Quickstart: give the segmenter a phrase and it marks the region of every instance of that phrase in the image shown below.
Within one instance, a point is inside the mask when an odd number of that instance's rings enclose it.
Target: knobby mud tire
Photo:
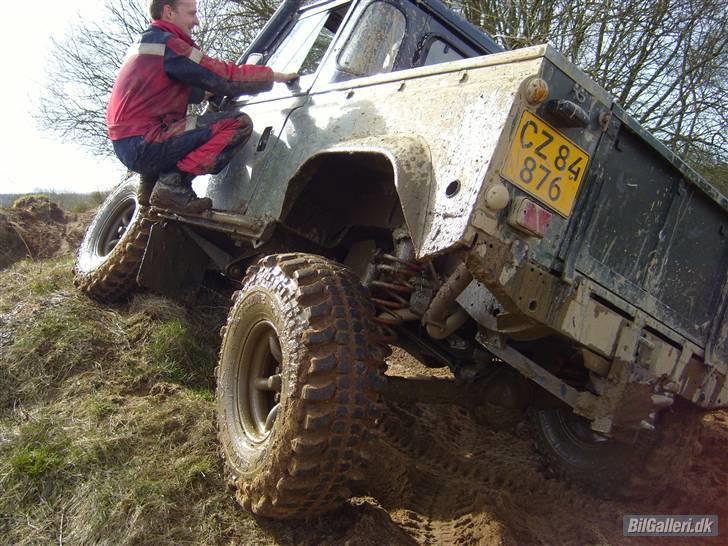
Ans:
[[[152,224],[148,217],[148,208],[140,206],[137,200],[138,178],[134,177],[123,182],[114,189],[103,203],[89,226],[77,252],[74,270],[74,282],[76,287],[93,299],[107,303],[121,300],[137,287],[137,276],[149,236]],[[132,206],[133,212],[125,230],[113,248],[107,252],[102,247],[108,238],[113,236],[108,233],[119,221],[121,215],[127,214]]]
[[[307,518],[338,508],[350,495],[350,487],[362,479],[362,448],[369,438],[369,431],[381,412],[378,390],[388,348],[380,343],[381,332],[373,320],[374,312],[367,292],[354,274],[339,264],[317,256],[302,254],[283,254],[266,257],[249,269],[241,290],[234,295],[234,303],[224,330],[217,376],[217,404],[219,437],[226,468],[226,478],[237,491],[238,502],[257,515],[281,519]],[[282,381],[279,411],[267,435],[262,437],[246,432],[245,397],[240,394],[244,384],[240,379],[256,364],[244,361],[243,354],[262,354],[246,350],[246,343],[254,344],[256,325],[268,323],[280,342],[278,356]]]
[[[567,430],[564,416],[569,410],[552,408],[534,411],[532,415],[537,449],[545,459],[551,473],[588,491],[596,496],[607,499],[626,500],[642,500],[657,496],[684,478],[687,469],[695,454],[699,452],[700,411],[679,399],[674,407],[661,412],[655,433],[644,432],[637,435],[632,444],[609,440],[590,445],[575,440],[573,433]]]

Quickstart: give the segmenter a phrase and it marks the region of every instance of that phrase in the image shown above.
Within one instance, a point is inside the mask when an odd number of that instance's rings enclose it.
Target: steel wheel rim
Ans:
[[[282,357],[279,338],[272,324],[267,321],[260,321],[252,327],[246,339],[238,365],[238,372],[236,380],[236,403],[237,419],[248,439],[257,443],[265,441],[270,434],[279,412],[282,386],[281,369]]]
[[[118,244],[126,232],[133,221],[136,210],[136,202],[132,197],[123,201],[118,205],[99,231],[99,235],[94,246],[94,251],[97,256],[104,257],[109,255]]]

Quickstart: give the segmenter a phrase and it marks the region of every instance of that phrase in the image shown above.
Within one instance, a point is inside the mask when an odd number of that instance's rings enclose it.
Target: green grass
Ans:
[[[21,195],[14,200],[12,204],[12,208],[21,208],[32,203],[38,205],[42,205],[44,204],[49,205],[52,200],[49,194],[43,193],[32,193],[30,194],[25,194]]]
[[[4,351],[5,367],[12,379],[14,389],[4,385],[0,396],[0,411],[18,403],[34,403],[48,398],[65,381],[85,372],[95,370],[103,378],[103,371],[112,367],[118,362],[118,352],[130,347],[117,316],[113,313],[88,303],[78,294],[56,291],[49,298],[37,301],[34,305],[18,309],[20,316],[30,313],[33,317],[30,321],[20,320],[15,324],[13,341]]]
[[[52,279],[43,279],[35,281],[29,285],[30,292],[35,295],[48,295],[56,291],[60,288],[59,284]]]
[[[52,539],[60,527],[60,514],[64,514],[67,540],[72,543],[176,543],[180,541],[203,544],[224,542],[233,535],[245,535],[261,542],[270,542],[260,530],[251,534],[252,519],[239,509],[223,482],[216,444],[213,410],[209,402],[182,391],[170,396],[127,397],[120,403],[106,403],[102,401],[113,392],[104,388],[100,393],[57,400],[23,423],[15,425],[13,438],[0,447],[0,486],[4,493],[0,500],[0,512],[10,519],[4,543],[37,543]],[[99,408],[103,409],[100,423]]]
[[[216,351],[212,349],[207,340],[192,329],[189,325],[178,319],[174,319],[162,323],[153,329],[144,347],[146,358],[160,369],[161,379],[189,385],[209,385],[216,362]]]
[[[10,466],[13,472],[20,475],[24,475],[32,479],[38,478],[59,467],[63,460],[61,454],[52,451],[45,445],[23,447],[18,450],[11,456],[10,462]]]
[[[261,526],[238,506],[224,481],[216,436],[213,373],[220,341],[218,332],[225,317],[224,305],[188,309],[163,298],[147,294],[136,295],[130,303],[118,306],[101,306],[78,293],[72,286],[71,260],[19,262],[0,273],[0,503],[0,544],[76,543],[87,544],[180,544],[277,543],[279,523]]]

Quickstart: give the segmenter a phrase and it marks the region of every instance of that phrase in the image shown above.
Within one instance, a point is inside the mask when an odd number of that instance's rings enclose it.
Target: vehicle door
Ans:
[[[254,96],[242,96],[233,101],[233,107],[249,115],[253,121],[254,130],[249,142],[221,173],[198,183],[206,186],[204,193],[213,199],[214,207],[218,209],[255,215],[271,213],[277,194],[285,190],[275,187],[281,179],[279,174],[285,170],[291,146],[289,142],[281,141],[282,130],[291,113],[304,105],[320,64],[337,33],[350,6],[350,0],[343,0],[315,8],[302,10],[290,24],[267,57],[262,60],[276,72],[296,72],[300,74],[299,80],[291,84],[275,83],[271,90]]]

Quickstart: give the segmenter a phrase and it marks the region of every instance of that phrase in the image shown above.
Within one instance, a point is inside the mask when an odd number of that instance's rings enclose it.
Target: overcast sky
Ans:
[[[99,0],[42,0],[34,3],[8,2],[3,7],[4,24],[2,35],[5,50],[0,58],[0,67],[3,77],[0,86],[0,103],[4,111],[0,119],[0,193],[16,193],[46,190],[86,192],[109,189],[120,180],[125,171],[115,159],[100,160],[84,149],[70,142],[62,142],[38,129],[31,115],[32,109],[43,90],[51,37],[61,38],[68,27],[80,16],[89,19],[100,16],[103,3]]]

